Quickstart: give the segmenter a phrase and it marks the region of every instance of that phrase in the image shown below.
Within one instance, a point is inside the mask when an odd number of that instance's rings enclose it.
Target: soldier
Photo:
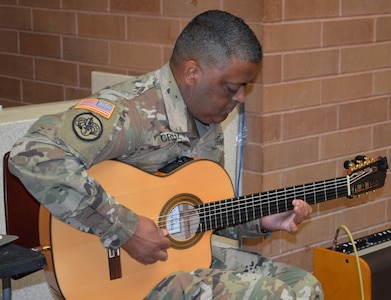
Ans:
[[[159,70],[131,79],[103,90],[85,99],[64,113],[41,117],[13,147],[10,157],[10,169],[23,183],[33,196],[49,210],[56,218],[79,229],[99,236],[103,247],[116,249],[120,247],[136,260],[144,264],[167,260],[169,244],[167,229],[159,229],[151,219],[137,214],[117,202],[92,178],[87,176],[86,170],[102,160],[116,159],[151,173],[178,157],[185,156],[205,158],[223,164],[223,132],[220,124],[238,104],[244,101],[246,87],[255,77],[262,58],[261,46],[253,32],[241,19],[222,11],[215,10],[199,14],[186,26],[176,42],[170,61]],[[298,268],[273,261],[255,253],[213,245],[213,261],[210,268],[171,274],[152,290],[146,298],[155,299],[203,299],[221,296],[227,299],[323,299],[320,283],[309,273]],[[293,200],[294,210],[269,216],[231,228],[221,230],[219,234],[233,238],[241,236],[258,236],[264,234],[264,230],[284,230],[295,234],[297,227],[311,212],[311,207],[302,200]]]

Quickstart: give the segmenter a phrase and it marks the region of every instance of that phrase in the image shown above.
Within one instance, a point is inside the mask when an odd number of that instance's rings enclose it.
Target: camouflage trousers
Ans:
[[[323,300],[324,296],[320,282],[310,273],[301,269],[269,259],[265,258],[259,254],[232,248],[225,248],[213,246],[213,261],[211,267],[207,269],[197,269],[191,272],[178,272],[170,275],[161,281],[150,293],[146,299],[172,300],[173,299],[198,299],[202,300],[211,299],[263,299],[271,300],[275,299],[288,300]]]
[[[206,269],[197,269],[191,272],[178,272],[170,275],[161,281],[150,293],[146,299],[150,300],[159,299],[165,300],[182,299],[198,299],[202,300],[211,299],[238,299],[242,300],[249,299],[257,299],[272,300],[276,299],[287,300],[323,300],[324,298],[320,282],[310,273],[301,269],[263,257],[259,254],[232,248],[222,248],[213,246],[213,261],[211,267]]]

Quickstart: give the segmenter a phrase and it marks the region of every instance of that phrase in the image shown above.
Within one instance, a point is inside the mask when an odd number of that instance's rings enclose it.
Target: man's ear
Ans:
[[[200,75],[201,75],[201,71],[199,66],[197,62],[193,60],[188,60],[190,61],[186,61],[184,65],[184,78],[187,85],[192,86],[197,83]]]

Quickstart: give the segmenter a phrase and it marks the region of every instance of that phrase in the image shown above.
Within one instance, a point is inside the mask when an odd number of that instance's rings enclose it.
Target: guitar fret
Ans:
[[[257,209],[258,205],[253,205],[253,214],[251,218],[254,219],[255,219],[257,215],[256,211],[256,207]]]
[[[211,205],[214,205],[212,204],[214,203],[208,205],[209,212],[208,215],[208,230],[210,230],[214,227],[211,226],[211,220],[212,214],[210,212]]]
[[[271,205],[270,194],[268,191],[267,195],[268,205],[268,211],[266,211],[270,214],[272,214]]]
[[[223,213],[221,208],[220,210],[220,219],[219,217],[220,221],[220,224],[218,225],[222,226],[223,224]],[[225,200],[224,203],[226,202]]]
[[[287,200],[287,190],[288,189],[284,188],[285,198],[284,196],[285,201],[284,205],[285,203],[285,211],[289,210],[288,209]]]
[[[230,218],[229,217],[233,215],[231,214],[227,214],[226,220],[227,218],[227,223],[225,224],[230,224]],[[231,213],[232,209],[233,201],[230,201],[230,208],[229,210]]]

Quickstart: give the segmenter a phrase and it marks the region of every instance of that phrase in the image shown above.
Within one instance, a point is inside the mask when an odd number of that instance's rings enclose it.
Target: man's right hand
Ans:
[[[167,237],[168,233],[167,229],[162,229],[158,228],[154,222],[150,219],[139,215],[140,222],[137,230],[133,236],[126,243],[121,246],[132,258],[143,264],[152,264],[159,260],[163,261],[167,260],[168,256],[167,250],[170,246],[170,241]]]

